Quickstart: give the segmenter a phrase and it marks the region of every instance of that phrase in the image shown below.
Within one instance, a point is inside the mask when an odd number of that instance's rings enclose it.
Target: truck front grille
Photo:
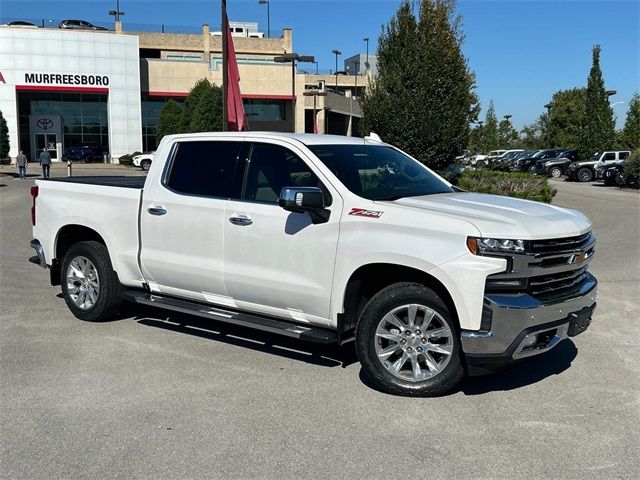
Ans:
[[[582,235],[557,239],[539,240],[531,241],[529,251],[534,254],[554,254],[572,250],[579,250],[591,241],[591,233],[589,232]]]
[[[560,272],[555,274],[533,277],[528,280],[528,286],[527,291],[535,298],[544,302],[571,297],[578,292],[588,277],[587,267],[585,266],[576,270]]]

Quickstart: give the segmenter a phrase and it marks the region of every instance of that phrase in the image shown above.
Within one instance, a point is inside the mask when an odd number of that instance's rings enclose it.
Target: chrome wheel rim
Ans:
[[[96,267],[90,260],[83,256],[77,256],[72,259],[68,266],[66,274],[67,290],[68,295],[72,302],[78,307],[84,310],[92,308],[95,304],[98,298],[100,286],[98,273]]]
[[[584,170],[579,172],[579,179],[584,182],[590,181],[591,179],[591,174],[588,170]]]
[[[551,173],[552,177],[557,178],[561,176],[561,170],[557,168],[555,168],[551,170]]]
[[[453,334],[449,326],[442,316],[432,309],[426,306],[418,304],[407,304],[395,308],[386,314],[378,324],[375,334],[375,352],[378,360],[387,371],[400,379],[412,382],[420,382],[434,377],[443,371],[451,359],[453,351]]]

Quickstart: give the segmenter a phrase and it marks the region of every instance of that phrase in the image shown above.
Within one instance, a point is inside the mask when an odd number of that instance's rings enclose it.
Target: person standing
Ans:
[[[20,150],[18,155],[16,158],[16,162],[18,167],[20,180],[21,179],[25,179],[25,177],[27,166],[27,158],[25,154],[24,154],[22,150]]]
[[[39,156],[39,160],[42,167],[43,173],[43,178],[48,179],[50,175],[51,156],[46,148],[43,148],[43,149]]]

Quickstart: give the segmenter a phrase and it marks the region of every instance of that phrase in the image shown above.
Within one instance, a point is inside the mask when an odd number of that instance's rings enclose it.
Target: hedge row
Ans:
[[[462,173],[458,181],[458,186],[465,190],[481,193],[494,194],[551,203],[553,197],[557,191],[550,186],[547,178],[532,175],[528,173],[514,173],[500,172],[485,170],[479,170],[475,171],[468,171]]]

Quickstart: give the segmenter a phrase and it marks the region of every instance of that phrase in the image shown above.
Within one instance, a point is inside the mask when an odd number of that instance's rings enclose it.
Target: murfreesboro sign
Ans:
[[[46,73],[25,73],[24,80],[26,84],[35,84],[37,85],[48,84],[82,86],[109,86],[109,77],[105,75],[64,74]]]

